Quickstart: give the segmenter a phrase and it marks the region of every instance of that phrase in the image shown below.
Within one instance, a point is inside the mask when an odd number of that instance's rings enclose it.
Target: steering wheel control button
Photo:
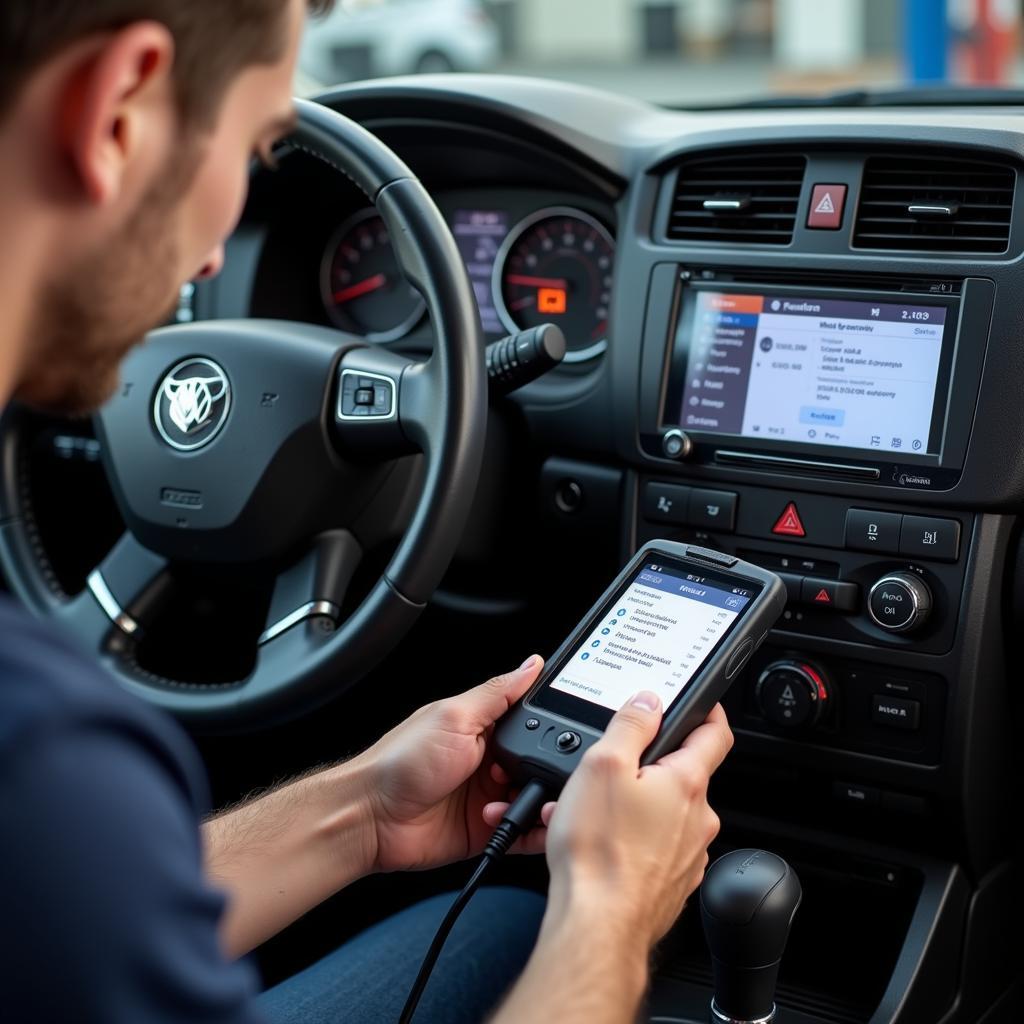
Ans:
[[[664,483],[650,482],[645,485],[643,508],[644,518],[650,521],[681,525],[685,525],[687,520],[691,489],[687,487]]]
[[[920,727],[921,706],[918,701],[897,698],[881,694],[874,694],[871,700],[871,718],[874,723],[888,727],[909,731],[915,731]]]
[[[780,661],[770,665],[760,674],[755,691],[755,698],[763,716],[776,725],[788,728],[795,728],[813,725],[819,718],[830,694],[823,677],[813,666],[793,661]]]
[[[815,577],[803,577],[801,583],[801,603],[818,608],[848,613],[856,612],[860,605],[860,587],[855,583]]]
[[[883,629],[894,632],[905,632],[920,626],[926,621],[932,606],[931,592],[925,583],[912,573],[900,572],[885,576],[873,586],[870,592],[868,606],[871,619]]]
[[[556,739],[555,744],[557,750],[562,753],[571,753],[580,747],[581,743],[581,738],[576,732],[566,730],[560,733]]]
[[[847,188],[845,184],[814,184],[806,226],[810,229],[829,230],[838,230],[842,224]]]
[[[787,505],[772,528],[772,533],[779,536],[802,538],[806,536],[806,531],[795,502],[790,501]]]
[[[198,450],[211,442],[224,426],[231,408],[231,387],[226,373],[220,365],[208,358],[195,357],[180,362],[167,373],[158,387],[153,408],[153,418],[158,433],[167,444],[178,451],[187,452]]]
[[[956,562],[959,553],[960,523],[954,520],[908,515],[903,517],[899,546],[899,552],[904,555],[949,562]]]
[[[695,489],[691,492],[690,499],[688,521],[689,525],[701,528],[712,529],[724,532],[732,532],[735,528],[738,495],[734,493],[701,489]]]
[[[686,433],[674,427],[664,433],[661,440],[663,454],[668,458],[681,460],[687,458],[692,453],[693,447],[692,441]]]
[[[900,550],[901,525],[904,517],[899,514],[858,509],[849,509],[847,513],[845,535],[845,544],[847,548],[854,550],[887,554],[897,554]]]
[[[339,419],[346,420],[363,418],[380,419],[390,418],[394,411],[395,382],[390,378],[382,375],[365,373],[344,368],[342,372],[337,414]]]
[[[532,717],[525,720],[525,728],[530,731],[533,731],[539,728],[541,722],[536,718]]]

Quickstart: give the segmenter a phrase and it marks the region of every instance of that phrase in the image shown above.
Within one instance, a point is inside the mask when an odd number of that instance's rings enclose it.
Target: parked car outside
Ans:
[[[498,28],[478,0],[349,0],[338,5],[326,19],[311,21],[304,37],[300,63],[303,74],[327,85],[352,79],[419,73],[490,70],[501,55]]]

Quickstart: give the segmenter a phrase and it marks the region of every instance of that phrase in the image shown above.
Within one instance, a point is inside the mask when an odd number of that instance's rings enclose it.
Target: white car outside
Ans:
[[[478,0],[342,0],[327,18],[312,20],[306,29],[300,59],[301,74],[325,85],[358,78],[449,71],[483,71],[492,69],[501,54],[498,29]]]

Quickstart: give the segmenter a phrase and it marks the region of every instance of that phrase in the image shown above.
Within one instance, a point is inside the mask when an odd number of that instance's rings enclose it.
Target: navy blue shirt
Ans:
[[[202,764],[188,739],[173,721],[122,690],[114,680],[53,631],[0,595],[0,1019],[13,1022],[75,1021],[79,1024],[250,1024],[258,1019],[254,1006],[257,981],[248,964],[226,960],[217,935],[225,898],[204,882],[198,822],[208,800]]]

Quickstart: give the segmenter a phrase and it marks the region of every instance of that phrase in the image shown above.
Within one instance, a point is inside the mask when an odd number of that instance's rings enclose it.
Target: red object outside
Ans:
[[[962,78],[971,83],[993,85],[1006,83],[1010,79],[1019,44],[1020,10],[1015,0],[974,0],[974,16],[970,28],[962,35],[957,50],[957,61]]]

